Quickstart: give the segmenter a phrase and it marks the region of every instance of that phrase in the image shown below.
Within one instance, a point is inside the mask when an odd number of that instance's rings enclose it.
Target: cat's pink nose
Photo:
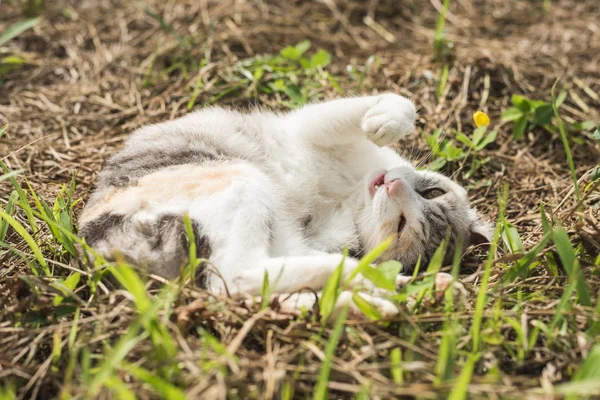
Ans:
[[[395,179],[391,181],[386,183],[385,184],[386,190],[389,197],[393,196],[400,191],[402,185],[402,181],[398,179]]]

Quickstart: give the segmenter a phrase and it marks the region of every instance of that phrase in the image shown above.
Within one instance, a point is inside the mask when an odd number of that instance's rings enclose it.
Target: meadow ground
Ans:
[[[9,124],[0,140],[0,155],[5,171],[0,173],[0,398],[293,398],[386,398],[403,396],[425,398],[550,398],[600,395],[600,249],[598,165],[600,152],[600,5],[597,0],[522,0],[220,1],[75,1],[7,0],[0,2],[0,127]],[[498,227],[490,258],[474,249],[462,259],[460,276],[468,295],[436,294],[431,277],[436,265],[393,298],[403,310],[397,318],[383,322],[364,304],[366,316],[322,324],[319,309],[298,317],[278,313],[277,305],[249,307],[226,298],[214,300],[191,284],[165,285],[143,279],[128,269],[97,268],[76,255],[73,224],[105,159],[117,150],[131,131],[145,124],[175,118],[195,107],[213,103],[243,108],[256,104],[283,110],[314,99],[376,92],[386,90],[412,97],[419,108],[419,134],[397,146],[404,155],[452,175],[469,189],[471,201]],[[472,114],[483,109],[492,119],[487,131],[475,131]],[[36,16],[22,32],[14,26]]]

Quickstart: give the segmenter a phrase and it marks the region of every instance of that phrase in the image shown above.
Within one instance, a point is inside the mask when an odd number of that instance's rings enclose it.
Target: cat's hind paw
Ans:
[[[362,121],[362,130],[366,134],[367,138],[379,146],[383,146],[391,144],[408,135],[415,130],[416,110],[414,104],[406,98],[395,94],[385,94],[380,96],[376,104],[367,111]]]

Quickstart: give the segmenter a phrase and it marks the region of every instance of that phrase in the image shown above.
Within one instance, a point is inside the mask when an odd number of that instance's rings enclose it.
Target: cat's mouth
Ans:
[[[372,198],[381,186],[385,186],[388,197],[394,196],[400,189],[402,185],[398,178],[388,179],[386,172],[382,172],[373,179],[369,185],[369,191],[371,198]]]
[[[379,174],[373,179],[369,185],[369,192],[371,197],[373,197],[379,188],[380,187],[385,184],[385,177],[386,173],[384,172]]]

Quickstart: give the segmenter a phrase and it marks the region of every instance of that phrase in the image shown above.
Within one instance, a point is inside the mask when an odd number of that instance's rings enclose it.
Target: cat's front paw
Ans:
[[[413,132],[415,128],[416,110],[414,104],[409,100],[403,96],[392,94],[385,94],[380,96],[376,104],[371,107],[366,113],[362,121],[362,130],[366,134],[367,138],[379,146],[384,146],[394,143]]]

